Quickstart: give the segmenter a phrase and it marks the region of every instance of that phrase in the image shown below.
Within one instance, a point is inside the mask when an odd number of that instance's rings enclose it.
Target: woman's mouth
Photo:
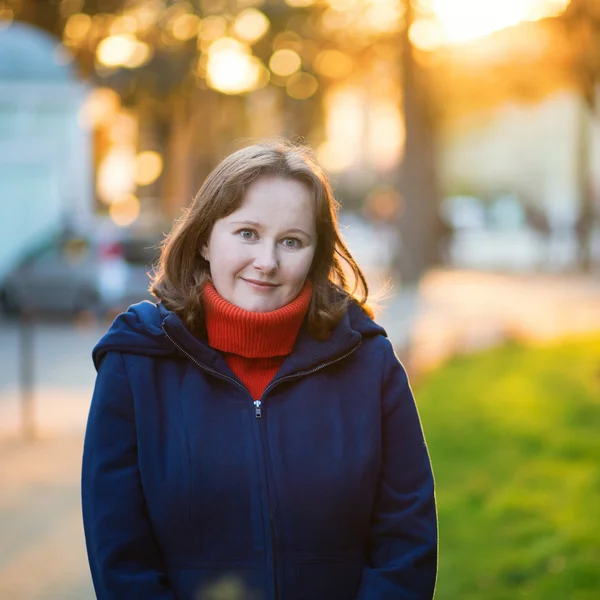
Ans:
[[[250,279],[242,278],[245,282],[253,288],[259,290],[263,291],[267,291],[275,289],[279,284]]]

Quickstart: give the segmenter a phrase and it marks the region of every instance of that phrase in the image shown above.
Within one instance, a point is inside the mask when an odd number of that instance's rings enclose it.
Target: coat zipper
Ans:
[[[322,364],[310,370],[297,373],[282,377],[268,384],[261,396],[261,399],[254,401],[256,418],[262,418],[262,399],[268,391],[283,381],[298,378],[312,374],[322,369],[338,362],[346,358],[356,351],[363,341],[359,341],[351,350],[342,356],[328,362]]]
[[[203,370],[223,379],[230,381],[243,390],[252,398],[255,409],[255,415],[256,419],[262,419],[262,400],[267,392],[281,382],[287,380],[294,379],[309,375],[346,358],[356,351],[362,342],[360,341],[348,352],[342,356],[328,362],[322,364],[312,369],[280,378],[270,383],[263,392],[259,400],[254,400],[245,386],[234,379],[213,369],[207,367],[199,362],[190,354],[185,350],[168,334],[163,325],[161,328],[171,343],[190,359],[194,363]],[[273,515],[272,506],[265,456],[265,446],[263,430],[263,426],[259,423],[259,427],[263,457],[263,461],[265,465],[265,478],[271,537],[271,542],[273,554],[274,584],[275,600],[279,599],[279,592],[277,572],[277,544],[275,532],[274,513]]]

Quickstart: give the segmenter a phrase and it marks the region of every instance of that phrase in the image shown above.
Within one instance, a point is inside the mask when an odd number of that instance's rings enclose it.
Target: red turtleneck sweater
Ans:
[[[308,280],[298,296],[288,305],[271,312],[250,312],[233,305],[218,294],[212,283],[207,283],[204,288],[203,299],[206,318],[206,326],[209,345],[222,353],[229,367],[248,389],[254,400],[259,399],[266,387],[272,379],[293,347],[300,327],[308,309],[312,294],[312,285]]]

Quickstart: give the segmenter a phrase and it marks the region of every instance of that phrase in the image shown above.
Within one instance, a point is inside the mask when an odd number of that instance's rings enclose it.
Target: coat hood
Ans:
[[[125,312],[117,316],[110,328],[94,348],[92,354],[94,364],[97,370],[104,356],[110,351],[149,356],[190,355],[196,357],[205,364],[216,365],[222,360],[220,354],[192,335],[177,315],[162,304],[145,301],[133,305]],[[318,363],[344,354],[361,343],[363,339],[380,335],[387,336],[385,330],[366,315],[356,303],[351,303],[346,313],[327,340],[319,341],[309,335],[303,324],[290,359],[290,367],[296,370],[309,368]]]

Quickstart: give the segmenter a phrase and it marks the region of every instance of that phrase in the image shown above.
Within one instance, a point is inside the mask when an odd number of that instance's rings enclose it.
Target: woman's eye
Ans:
[[[255,232],[252,230],[246,229],[245,229],[238,231],[238,233],[244,240],[251,240],[255,239]]]
[[[284,247],[294,249],[299,248],[303,245],[300,239],[296,238],[285,238],[283,241]]]

